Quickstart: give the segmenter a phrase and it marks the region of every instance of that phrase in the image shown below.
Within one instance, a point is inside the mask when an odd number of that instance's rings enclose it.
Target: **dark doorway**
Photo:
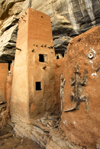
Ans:
[[[36,90],[42,90],[41,87],[41,82],[36,82]]]
[[[64,58],[64,53],[62,55]]]
[[[39,62],[44,62],[44,55],[43,54],[39,54]]]
[[[8,64],[8,69],[10,72],[10,69],[12,61],[9,61]]]
[[[57,59],[59,59],[59,56],[57,56]]]

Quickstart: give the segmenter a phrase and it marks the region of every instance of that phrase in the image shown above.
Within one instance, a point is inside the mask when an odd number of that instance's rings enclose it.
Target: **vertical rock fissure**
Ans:
[[[85,5],[84,0],[78,0],[81,12],[82,12],[83,17],[85,17],[85,11],[84,13]]]
[[[68,6],[68,10],[69,16],[71,23],[73,26],[75,31],[78,33],[79,26],[78,25],[76,22],[76,21],[73,10],[73,5],[72,0],[66,0]]]
[[[89,16],[92,22],[91,22],[94,26],[96,24],[95,19],[94,13],[93,10],[92,1],[90,0],[84,0],[85,2],[85,3],[87,10]]]
[[[29,4],[28,8],[31,8],[32,6],[32,0],[29,0]]]
[[[60,93],[61,105],[61,113],[63,111],[63,107],[64,99],[64,90],[65,80],[63,76],[63,74],[61,74],[61,76],[60,81],[61,79],[60,86]]]

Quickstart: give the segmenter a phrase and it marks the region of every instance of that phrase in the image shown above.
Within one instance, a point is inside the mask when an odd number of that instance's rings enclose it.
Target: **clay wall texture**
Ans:
[[[6,81],[8,74],[8,64],[6,63],[0,63],[0,102],[2,102],[6,100]]]
[[[7,79],[6,84],[6,96],[7,104],[7,108],[8,114],[10,112],[10,108],[11,96],[12,86],[13,72],[13,68],[15,67],[11,66],[10,69],[11,73],[8,77],[7,75],[6,81]]]
[[[27,121],[28,117],[28,109],[29,111],[28,104],[29,99],[28,80],[28,52],[27,47],[28,31],[27,33],[28,27],[28,17],[27,12],[28,14],[27,10],[24,18],[23,20],[23,17],[20,18],[19,23],[18,34],[16,47],[20,49],[22,50],[20,50],[16,49],[15,64],[13,74],[12,90],[11,101],[11,110],[12,120],[13,118],[17,119],[13,116],[17,116],[17,118],[20,114],[20,117],[25,118]],[[24,21],[25,19],[26,21],[26,22]]]
[[[93,149],[97,147],[95,146],[100,143],[100,98],[99,100],[100,94],[100,42],[99,44],[100,38],[100,26],[94,28],[79,36],[74,38],[71,42],[68,47],[68,50],[65,58],[66,60],[65,62],[64,77],[66,80],[64,91],[65,95],[64,102],[64,110],[67,110],[73,108],[76,104],[76,102],[72,102],[71,99],[71,94],[72,90],[75,94],[75,90],[79,92],[81,92],[82,87],[84,89],[83,90],[79,97],[85,95],[87,95],[88,99],[87,102],[80,102],[79,107],[79,109],[67,112],[62,111],[64,112],[62,114],[60,128],[63,129],[66,134],[67,138],[76,144],[80,146],[80,145],[85,147],[89,149]],[[81,80],[83,79],[85,68],[88,72],[85,86],[80,85],[81,88],[78,87],[76,90],[74,87],[75,84],[71,85],[71,75],[73,75],[74,80],[75,78],[75,70],[74,66],[77,64],[78,65],[80,74]]]
[[[50,17],[42,13],[35,10],[29,9],[29,18],[28,35],[28,40],[29,58],[29,66],[28,64],[29,72],[29,93],[30,97],[29,98],[30,114],[31,118],[36,116],[37,115],[42,114],[47,111],[54,111],[54,109],[56,101],[54,89],[54,73],[53,60],[55,55],[53,46],[52,31],[51,26]],[[36,90],[36,82],[41,82],[41,90]],[[39,59],[39,54],[43,55],[44,57],[44,62],[40,62]],[[34,50],[34,52],[31,51]]]
[[[56,103],[56,100],[54,90],[54,73],[53,60],[55,55],[53,46],[52,31],[51,26],[50,17],[40,12],[29,8],[29,9],[26,10],[25,14],[23,14],[19,22],[19,29],[18,34],[17,45],[16,46],[22,50],[16,50],[15,62],[13,78],[12,93],[11,111],[12,115],[12,119],[16,117],[16,116],[21,117],[26,120],[30,119],[28,118],[33,118],[39,115],[43,114],[48,111],[50,112],[54,112],[54,108]],[[41,90],[36,90],[36,82],[40,82],[41,86]],[[40,53],[41,54],[44,62],[40,62],[39,57]]]

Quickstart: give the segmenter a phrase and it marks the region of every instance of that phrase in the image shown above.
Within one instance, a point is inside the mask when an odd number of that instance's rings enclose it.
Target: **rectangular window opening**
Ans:
[[[8,70],[10,71],[12,61],[9,61],[8,64]]]
[[[43,54],[39,54],[39,62],[44,62],[44,55]]]
[[[47,55],[48,54],[39,54],[39,62],[46,62],[46,64],[48,60]]]
[[[36,82],[36,88],[37,92],[38,90],[42,90],[41,87],[41,82]]]

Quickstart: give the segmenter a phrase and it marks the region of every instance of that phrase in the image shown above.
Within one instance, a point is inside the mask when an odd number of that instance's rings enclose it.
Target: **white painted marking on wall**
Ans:
[[[98,76],[96,72],[94,73],[93,73],[90,75],[94,77],[93,78],[96,76],[97,78]]]
[[[93,61],[90,60],[89,62],[92,64],[92,68],[94,68],[93,65]]]
[[[91,49],[94,54],[96,54],[96,52],[93,48]]]
[[[65,123],[63,124],[67,125],[67,121],[66,120],[62,122]]]
[[[92,63],[93,65],[93,63],[90,59],[90,63]]]

